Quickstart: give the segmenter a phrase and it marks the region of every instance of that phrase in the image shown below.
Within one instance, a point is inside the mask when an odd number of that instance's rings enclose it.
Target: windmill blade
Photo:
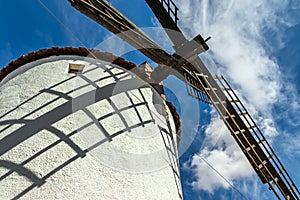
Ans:
[[[146,0],[148,4],[163,26],[174,45],[175,54],[171,55],[166,52],[142,31],[115,9],[105,0],[69,0],[74,7],[112,32],[131,45],[155,62],[159,64],[154,70],[151,75],[154,80],[158,82],[162,80],[172,73],[187,83],[192,92],[196,91],[201,93],[194,93],[194,96],[201,101],[212,104],[218,112],[230,132],[263,183],[267,183],[278,199],[280,199],[280,192],[285,199],[299,199],[300,193],[298,189],[258,127],[252,118],[227,82],[223,77],[213,77],[205,65],[197,55],[209,49],[205,40],[199,35],[190,41],[188,41],[178,27],[177,24],[178,19],[177,14],[178,9],[172,0]]]
[[[201,35],[197,35],[193,40],[189,42],[185,37],[177,25],[177,21],[179,20],[177,14],[179,9],[178,8],[175,3],[171,0],[146,0],[146,2],[149,6],[155,15],[173,43],[174,50],[180,55],[184,52],[188,51],[187,47],[191,48],[193,46],[196,48],[200,48],[197,53],[197,55],[209,49],[208,45],[206,43],[207,40],[204,40]],[[193,45],[189,43],[191,43],[192,41]]]
[[[173,47],[176,52],[176,54],[183,55],[191,66],[188,70],[199,80],[195,83],[203,90],[210,101],[209,101],[216,109],[239,146],[262,181],[269,184],[269,188],[273,191],[277,198],[280,198],[278,193],[281,193],[285,199],[299,199],[299,191],[278,158],[254,121],[227,82],[223,77],[215,80],[205,65],[197,55],[209,49],[205,40],[199,35],[190,41],[187,40],[177,25],[178,17],[178,8],[172,0],[145,0],[158,19],[174,45]],[[226,88],[225,93],[221,87]],[[204,100],[199,97],[200,102]]]
[[[157,83],[163,80],[168,76],[172,74],[179,78],[179,79],[183,81],[187,81],[184,77],[189,77],[189,81],[193,82],[197,81],[194,77],[182,70],[181,66],[186,61],[178,56],[169,54],[165,51],[149,37],[139,28],[133,23],[123,15],[110,4],[105,0],[68,0],[73,7],[110,31],[115,34],[119,37],[138,50],[146,56],[155,62],[159,64],[155,71],[151,76],[153,81]],[[196,91],[201,92],[200,88],[193,87]],[[191,84],[190,82],[187,84]],[[171,71],[170,66],[172,69]]]
[[[212,104],[217,111],[235,140],[241,149],[255,171],[263,183],[267,183],[269,185],[269,189],[273,191],[276,197],[280,200],[280,192],[285,199],[293,200],[291,199],[299,199],[300,192],[284,167],[270,145],[267,141],[262,132],[228,83],[223,77],[218,77],[214,78],[203,63],[196,61],[192,62],[195,68],[199,68],[203,73],[194,72],[195,77],[199,78],[198,81],[204,89]]]
[[[69,0],[72,6],[76,9],[104,27],[140,51],[146,56],[152,60],[157,63],[168,64],[172,60],[172,56],[167,53],[140,29],[128,19],[113,7],[105,0]]]

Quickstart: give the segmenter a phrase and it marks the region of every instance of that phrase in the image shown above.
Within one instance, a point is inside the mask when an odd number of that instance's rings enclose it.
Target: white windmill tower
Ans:
[[[113,56],[96,51],[91,52],[83,48],[53,48],[38,51],[21,57],[11,63],[1,71],[0,93],[0,183],[1,199],[154,199],[181,199],[181,190],[177,157],[177,145],[176,134],[179,124],[178,116],[172,105],[170,110],[166,103],[154,88],[139,77],[147,78],[147,73],[143,70],[136,70],[134,64]],[[136,71],[135,75],[130,70]]]

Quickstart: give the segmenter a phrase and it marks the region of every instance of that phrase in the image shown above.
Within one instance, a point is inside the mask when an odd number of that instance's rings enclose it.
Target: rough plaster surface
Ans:
[[[133,75],[116,66],[102,61],[76,56],[56,56],[30,63],[15,71],[0,83],[0,199],[10,199],[14,198],[29,199],[170,199],[181,199],[181,190],[177,157],[175,126],[170,112],[152,89]],[[84,73],[76,75],[67,73],[69,63],[85,64]],[[168,116],[163,116],[163,109],[167,109]]]

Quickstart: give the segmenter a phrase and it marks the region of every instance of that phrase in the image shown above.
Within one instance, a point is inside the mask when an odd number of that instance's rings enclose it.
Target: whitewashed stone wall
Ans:
[[[171,114],[159,97],[149,86],[130,73],[117,66],[98,60],[76,56],[56,56],[30,63],[13,72],[0,83],[0,199],[10,199],[14,198],[29,199],[155,199],[181,199],[181,190],[177,157],[175,127]],[[85,65],[83,73],[77,75],[68,73],[69,62]],[[164,115],[164,108],[168,114]]]

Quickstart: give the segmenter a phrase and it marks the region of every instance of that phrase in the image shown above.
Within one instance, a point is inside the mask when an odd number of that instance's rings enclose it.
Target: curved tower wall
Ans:
[[[159,96],[151,87],[131,73],[115,65],[99,60],[77,56],[55,56],[32,62],[21,67],[8,75],[0,84],[0,199],[20,198],[27,199],[175,199],[181,199],[181,190],[177,157],[176,131],[171,113]],[[83,71],[76,74],[69,67],[84,67]]]

